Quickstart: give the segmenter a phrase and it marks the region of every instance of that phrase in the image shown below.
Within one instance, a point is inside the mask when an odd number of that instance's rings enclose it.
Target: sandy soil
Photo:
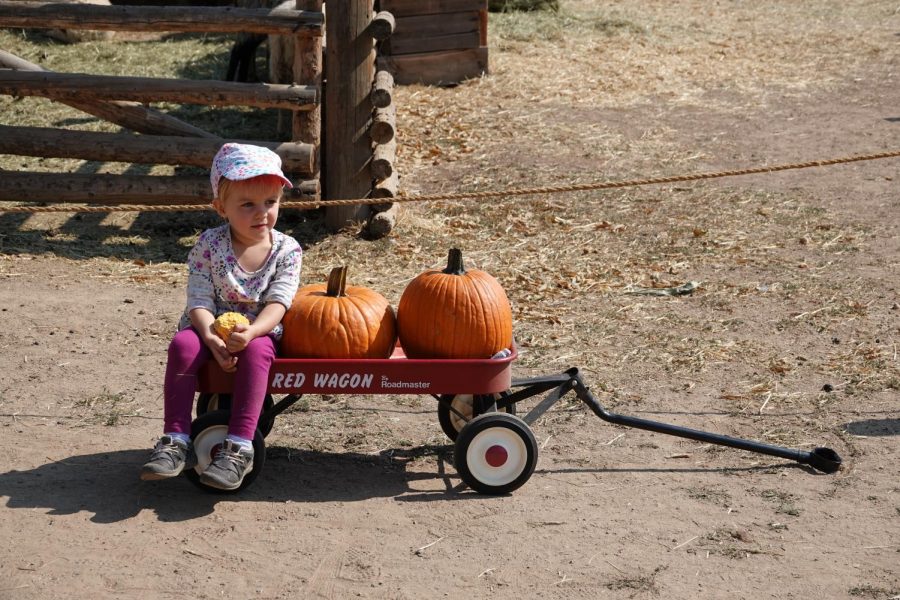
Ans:
[[[598,243],[622,244],[623,253],[659,246],[662,265],[676,229],[712,257],[680,272],[679,278],[704,281],[701,291],[684,298],[638,297],[617,290],[584,295],[572,314],[597,313],[593,319],[541,318],[523,293],[510,292],[522,318],[517,330],[525,351],[515,376],[557,373],[581,365],[595,393],[618,412],[798,448],[830,446],[846,460],[841,472],[828,476],[779,459],[606,424],[572,401],[563,402],[534,425],[541,458],[531,481],[508,497],[481,497],[462,487],[429,397],[318,396],[276,421],[265,469],[251,487],[235,497],[205,494],[183,478],[163,483],[139,482],[137,473],[161,427],[160,387],[167,343],[183,302],[181,266],[160,259],[187,234],[161,219],[148,218],[131,229],[155,234],[151,245],[78,237],[88,230],[111,236],[114,228],[100,217],[29,219],[0,214],[0,499],[0,598],[563,598],[900,598],[900,302],[900,201],[897,194],[900,161],[889,160],[719,181],[647,196],[642,214],[609,208],[584,218],[627,225],[615,240],[604,241],[608,224],[597,228]],[[639,145],[650,121],[669,145],[696,154],[691,172],[896,149],[900,122],[896,62],[874,60],[865,73],[850,74],[834,88],[778,97],[738,116],[665,101],[623,109],[557,106],[567,123],[600,123],[627,148]],[[326,239],[304,220],[285,221],[286,229],[306,238],[308,272],[324,272],[336,257],[362,256],[371,246],[384,256],[404,256],[393,289],[383,290],[394,303],[405,279],[434,261],[433,257],[401,254],[402,245],[431,235],[417,226],[432,218],[411,207],[390,241],[374,244],[347,234]],[[464,160],[416,173],[405,183],[421,189],[448,189],[472,172]],[[615,157],[616,170],[649,175],[650,159],[636,152]],[[542,156],[544,167],[581,167],[568,156]],[[515,166],[520,155],[490,155],[498,169]],[[746,211],[744,221],[718,221],[737,206]],[[760,245],[753,235],[774,230],[778,243]],[[529,344],[528,337],[553,343],[555,332],[569,345]],[[496,273],[512,289],[515,274]],[[708,200],[735,198],[727,207]]]

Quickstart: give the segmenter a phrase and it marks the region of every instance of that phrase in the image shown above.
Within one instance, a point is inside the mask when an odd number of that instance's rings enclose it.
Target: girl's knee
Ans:
[[[180,362],[192,362],[201,356],[203,352],[204,346],[196,331],[190,328],[178,331],[170,343],[168,350],[168,355],[171,360],[176,360]]]
[[[275,359],[276,351],[274,343],[270,336],[263,336],[252,339],[242,353],[243,360],[269,362]]]

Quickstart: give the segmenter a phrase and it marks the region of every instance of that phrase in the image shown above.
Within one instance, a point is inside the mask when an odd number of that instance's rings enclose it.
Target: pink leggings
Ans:
[[[177,332],[168,348],[168,359],[164,383],[164,433],[176,432],[190,434],[191,417],[197,383],[196,376],[201,366],[212,358],[212,353],[200,338],[196,330],[190,327]],[[275,343],[272,337],[267,335],[253,339],[244,350],[237,354],[238,359],[232,394],[231,412],[228,433],[249,440],[253,439],[267,390],[269,370],[276,355]]]

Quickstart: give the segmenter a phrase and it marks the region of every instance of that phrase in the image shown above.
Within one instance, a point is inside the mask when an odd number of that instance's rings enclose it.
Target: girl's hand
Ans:
[[[250,326],[238,323],[240,324],[236,324],[229,338],[225,344],[227,351],[233,354],[238,353],[245,349],[250,342],[256,337],[252,332]]]
[[[204,341],[210,350],[213,356],[223,371],[230,373],[236,371],[238,359],[229,352],[225,343],[217,335],[213,334]]]

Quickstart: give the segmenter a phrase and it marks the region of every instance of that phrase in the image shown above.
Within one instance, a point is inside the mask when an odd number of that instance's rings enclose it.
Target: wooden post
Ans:
[[[393,103],[384,108],[375,108],[370,134],[372,141],[378,144],[386,144],[395,137],[396,107]]]
[[[400,208],[398,204],[391,204],[386,210],[377,213],[373,215],[368,224],[368,233],[371,238],[375,239],[379,239],[389,234],[395,227]]]
[[[374,107],[379,108],[384,108],[390,105],[392,101],[394,81],[390,71],[380,70],[376,73],[371,96],[371,100]]]
[[[388,39],[393,33],[396,26],[395,20],[392,14],[386,11],[382,11],[377,13],[371,23],[370,30],[370,34],[378,41],[383,41]]]
[[[303,35],[297,35],[294,40],[294,51],[293,76],[296,83],[316,86],[320,91],[322,86],[322,36],[311,37]],[[292,141],[297,142],[303,142],[319,146],[321,134],[321,110],[320,105],[309,111],[295,111],[293,116]],[[296,0],[296,10],[322,11],[323,5],[323,0]]]
[[[372,108],[369,98],[375,71],[374,41],[368,31],[374,12],[374,0],[329,0],[326,15],[325,141],[323,165],[324,179],[324,199],[350,199],[366,197],[372,188],[368,165],[372,153],[369,132]],[[339,230],[352,222],[365,220],[369,212],[367,205],[328,207],[325,224],[332,230]]]
[[[396,138],[394,138],[383,144],[376,144],[374,148],[372,162],[369,169],[374,180],[383,180],[388,178],[395,173],[394,165],[397,147]]]

